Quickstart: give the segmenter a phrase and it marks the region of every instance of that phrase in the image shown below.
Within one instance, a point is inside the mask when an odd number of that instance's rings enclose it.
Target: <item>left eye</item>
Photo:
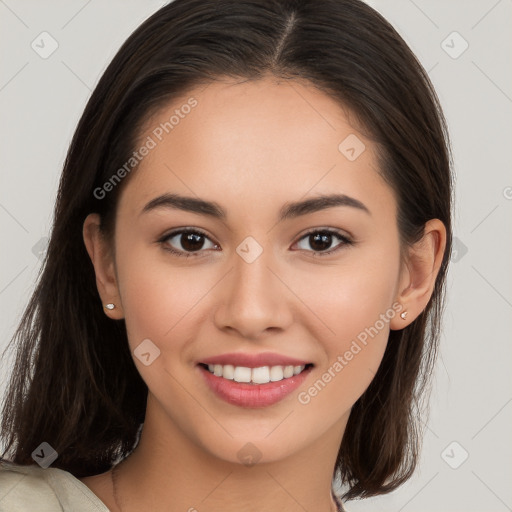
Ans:
[[[345,236],[335,231],[329,230],[316,230],[308,233],[300,239],[298,243],[299,249],[311,250],[306,247],[300,247],[300,244],[305,242],[305,246],[309,244],[313,251],[313,255],[317,255],[320,256],[329,254],[340,249],[342,246],[352,244],[351,240]],[[333,249],[332,244],[336,238],[341,241]]]

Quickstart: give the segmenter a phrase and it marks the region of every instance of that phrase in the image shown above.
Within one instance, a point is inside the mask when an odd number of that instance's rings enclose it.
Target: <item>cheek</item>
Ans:
[[[304,298],[315,317],[309,327],[315,330],[315,336],[322,344],[326,356],[317,372],[317,379],[311,388],[307,390],[300,403],[315,402],[320,409],[331,407],[335,403],[337,412],[349,409],[366,389],[377,372],[386,348],[390,330],[390,321],[398,314],[393,308],[395,287],[398,276],[398,260],[363,256],[357,259],[337,268],[309,274],[303,273],[296,281],[299,296]]]
[[[374,286],[369,286],[366,294],[362,282],[352,283],[352,278],[342,290],[333,289],[330,299],[325,293],[317,303],[317,310],[321,312],[323,321],[329,326],[330,332],[325,329],[317,330],[317,338],[322,342],[325,358],[315,372],[315,377],[307,388],[300,391],[297,397],[299,403],[305,406],[305,412],[310,418],[319,415],[324,417],[329,416],[335,421],[342,414],[350,410],[354,404],[367,389],[377,372],[386,348],[390,331],[389,322],[397,314],[389,301],[389,291],[385,286],[380,289]]]
[[[132,349],[145,338],[151,339],[157,346],[162,347],[166,340],[170,339],[176,331],[184,326],[192,309],[206,291],[208,279],[201,279],[194,271],[166,264],[164,255],[155,259],[154,251],[150,251],[146,248],[137,249],[131,244],[132,251],[122,253],[122,245],[119,249],[118,266],[118,275],[128,337]]]
[[[323,326],[322,331],[317,327],[319,338],[329,342],[330,349],[341,349],[359,334],[379,321],[377,328],[385,331],[380,321],[382,315],[388,312],[388,316],[394,313],[392,307],[398,273],[398,263],[393,260],[360,257],[354,253],[354,257],[346,260],[342,265],[314,269],[289,275],[294,279],[293,289],[311,311],[310,317],[316,319],[316,323]],[[388,328],[389,319],[385,319]]]

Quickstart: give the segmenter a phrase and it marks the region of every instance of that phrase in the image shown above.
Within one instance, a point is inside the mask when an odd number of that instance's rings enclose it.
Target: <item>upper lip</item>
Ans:
[[[298,359],[275,353],[266,352],[266,353],[253,354],[243,353],[227,353],[203,359],[198,363],[208,364],[231,365],[252,368],[256,368],[266,366],[304,366],[311,363]]]

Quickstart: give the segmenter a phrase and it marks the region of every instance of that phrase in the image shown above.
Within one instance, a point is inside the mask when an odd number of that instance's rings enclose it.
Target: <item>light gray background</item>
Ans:
[[[384,497],[348,504],[351,511],[441,512],[512,511],[512,439],[510,433],[512,418],[511,354],[512,314],[512,174],[510,170],[512,137],[512,0],[371,0],[371,4],[396,27],[428,71],[441,99],[451,132],[457,181],[455,223],[456,248],[448,280],[448,300],[440,356],[434,380],[431,415],[427,427],[421,463],[414,477],[399,490]],[[39,267],[38,251],[44,248],[44,237],[48,234],[58,181],[69,142],[85,103],[105,68],[129,33],[165,2],[125,0],[42,1],[0,0],[0,130],[1,160],[0,216],[1,238],[0,285],[0,351],[7,345],[33,288]],[[45,30],[59,43],[56,51],[44,60],[30,45]],[[5,392],[5,380],[11,361],[5,358],[1,367],[0,396]]]

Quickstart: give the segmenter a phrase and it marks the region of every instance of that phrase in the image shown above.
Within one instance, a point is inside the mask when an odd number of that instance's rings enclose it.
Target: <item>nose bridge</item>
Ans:
[[[269,248],[264,248],[252,237],[248,237],[240,243],[233,255],[233,269],[225,285],[225,294],[223,298],[221,309],[217,311],[216,320],[219,328],[225,328],[229,327],[236,330],[245,337],[256,337],[262,332],[269,328],[285,328],[291,320],[291,313],[287,305],[287,299],[283,285],[271,269],[276,266],[273,255],[273,251]]]

